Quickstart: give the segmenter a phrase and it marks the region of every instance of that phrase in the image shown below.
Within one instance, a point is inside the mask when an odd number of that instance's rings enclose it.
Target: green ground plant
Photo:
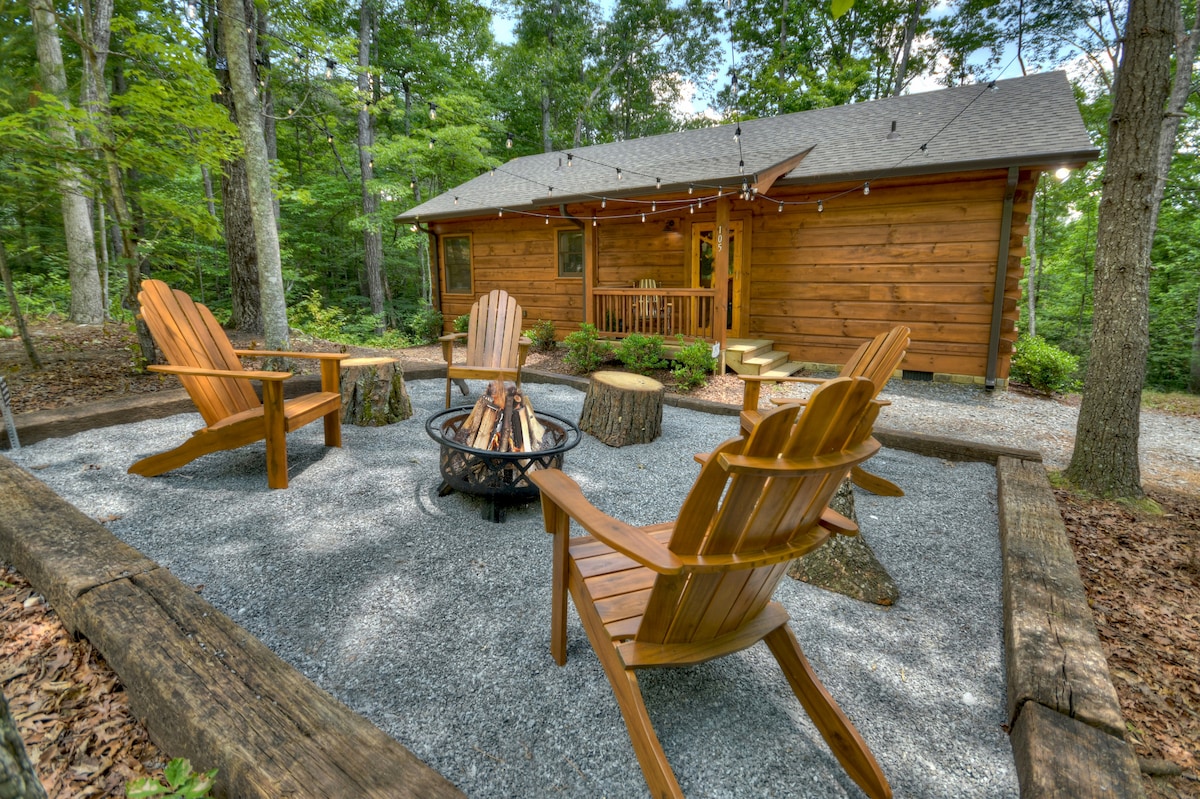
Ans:
[[[164,770],[166,784],[149,777],[126,784],[125,795],[127,799],[147,799],[151,797],[163,797],[163,799],[203,799],[210,796],[217,769],[202,773],[193,772],[190,760],[178,758],[170,761]]]
[[[597,328],[592,323],[582,323],[579,330],[566,336],[563,341],[567,346],[567,353],[564,357],[565,362],[577,371],[586,374],[594,371],[612,356],[614,347],[611,343],[599,338]]]
[[[453,331],[456,333],[469,333],[470,314],[463,314],[453,319]]]
[[[634,333],[622,340],[616,349],[616,357],[630,370],[639,374],[647,375],[656,370],[666,368],[668,363],[665,357],[665,350],[662,336],[648,335]]]
[[[688,345],[682,335],[678,335],[679,349],[674,358],[672,373],[676,380],[679,389],[687,391],[707,384],[707,377],[714,372],[717,366],[717,359],[712,355],[711,348],[703,341],[697,340]]]

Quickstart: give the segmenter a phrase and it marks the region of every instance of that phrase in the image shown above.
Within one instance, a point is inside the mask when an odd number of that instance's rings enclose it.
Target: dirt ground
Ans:
[[[1149,489],[1150,496],[1162,506],[1163,514],[1140,513],[1119,504],[1087,500],[1059,491],[1058,497],[1126,720],[1129,740],[1147,769],[1183,774],[1143,777],[1150,799],[1200,798],[1200,618],[1200,496]],[[17,573],[0,568],[0,683],[50,797],[121,797],[125,780],[155,773],[164,760],[130,711],[121,685],[86,641],[71,641],[53,612]],[[0,373],[9,381],[15,413],[70,406],[125,394],[178,388],[175,378],[132,373],[133,337],[123,324],[94,327],[41,323],[31,327],[44,369],[33,372],[18,339],[0,339]],[[691,395],[740,404],[741,384],[734,376],[723,376]],[[532,354],[528,365],[555,371],[568,371],[557,354]],[[408,360],[441,360],[438,347],[425,347],[403,353]],[[297,338],[293,343],[298,349],[329,350],[339,346]],[[670,376],[657,374],[670,389]]]

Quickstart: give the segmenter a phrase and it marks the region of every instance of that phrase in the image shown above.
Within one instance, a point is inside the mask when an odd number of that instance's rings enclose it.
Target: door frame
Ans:
[[[750,221],[748,213],[730,215],[730,231],[739,242],[731,254],[730,265],[733,271],[731,295],[726,298],[733,313],[726,316],[732,319],[732,326],[727,329],[726,337],[739,338],[746,337],[748,329],[749,303],[749,241]],[[689,248],[689,286],[700,288],[699,249],[701,231],[715,230],[716,224],[715,216],[690,221],[688,234]]]

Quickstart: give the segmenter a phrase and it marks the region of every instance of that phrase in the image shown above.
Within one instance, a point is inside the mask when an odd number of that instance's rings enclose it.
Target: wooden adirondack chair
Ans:
[[[523,310],[505,290],[494,290],[472,304],[468,333],[456,333],[439,337],[447,365],[446,408],[451,407],[451,382],[457,382],[463,394],[468,394],[465,379],[510,380],[520,386],[520,369],[524,365],[531,342],[521,334]],[[467,340],[465,362],[454,364],[454,341],[463,338]]]
[[[174,449],[139,460],[127,470],[149,478],[177,468],[205,454],[236,448],[261,440],[266,440],[268,486],[280,489],[288,487],[286,434],[318,418],[324,418],[325,445],[341,447],[339,362],[349,354],[283,352],[233,349],[226,335],[208,308],[193,301],[187,294],[157,280],[145,280],[139,295],[141,314],[169,365],[149,365],[148,370],[177,375],[205,421],[206,427],[195,432],[189,440]],[[322,391],[284,401],[282,383],[293,375],[289,372],[243,370],[239,356],[320,359]],[[251,381],[261,381],[263,396],[261,402],[251,385]]]
[[[541,470],[530,475],[541,491],[546,529],[554,535],[551,652],[560,666],[566,663],[567,594],[569,590],[589,638],[609,678],[653,797],[683,797],[652,726],[635,676],[638,668],[692,665],[739,651],[765,639],[799,700],[848,774],[874,799],[891,797],[891,790],[865,742],[817,678],[789,626],[786,610],[770,599],[789,562],[823,544],[832,533],[857,534],[855,524],[826,507],[850,467],[872,456],[880,446],[869,434],[878,409],[873,383],[863,378],[835,379],[817,390],[797,424],[798,406],[784,406],[764,415],[747,438],[730,439],[699,460],[704,464],[674,523],[632,527],[595,509],[584,497],[578,485],[559,470]],[[571,519],[591,535],[570,538]]]
[[[907,326],[896,326],[889,331],[878,335],[860,346],[840,370],[839,377],[868,377],[876,387],[876,394],[882,391],[906,353],[911,331]],[[822,384],[828,379],[804,377],[763,377],[755,375],[738,375],[744,382],[743,408],[740,414],[740,424],[743,432],[748,433],[764,415],[758,408],[762,382],[796,382]],[[856,466],[851,471],[851,480],[857,485],[876,494],[888,496],[903,496],[904,491],[890,481]],[[771,401],[777,405],[794,404],[802,406],[809,401],[804,398],[775,398]],[[888,405],[889,401],[881,401],[881,405]]]

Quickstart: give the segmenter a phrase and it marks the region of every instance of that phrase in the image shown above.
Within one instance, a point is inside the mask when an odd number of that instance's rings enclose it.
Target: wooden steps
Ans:
[[[773,341],[761,339],[728,339],[726,345],[726,365],[738,374],[757,375],[769,377],[785,377],[793,374],[801,369],[801,363],[789,360],[788,353],[773,349]]]

